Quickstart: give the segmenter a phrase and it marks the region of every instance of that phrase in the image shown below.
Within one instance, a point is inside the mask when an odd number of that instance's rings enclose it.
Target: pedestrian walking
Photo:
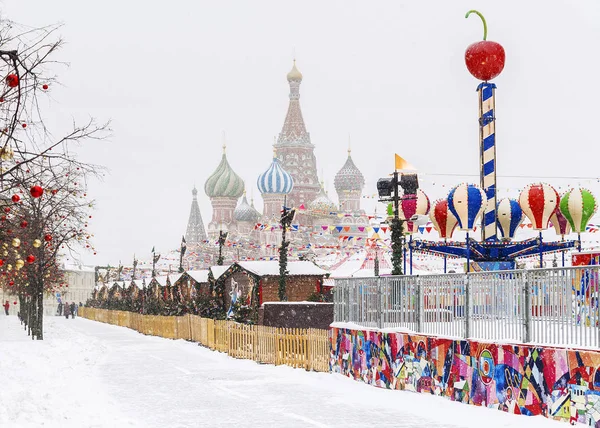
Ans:
[[[60,303],[59,301],[57,311],[58,316],[62,316],[63,309],[63,305],[61,301]]]
[[[70,310],[72,318],[73,319],[74,319],[77,311],[77,307],[75,303],[76,302],[72,302],[70,306]]]
[[[70,307],[68,303],[69,302],[65,302],[64,307],[64,315],[67,320],[70,314]]]
[[[5,313],[8,317],[9,313],[10,304],[8,300],[6,300],[6,301],[3,305],[5,312]]]

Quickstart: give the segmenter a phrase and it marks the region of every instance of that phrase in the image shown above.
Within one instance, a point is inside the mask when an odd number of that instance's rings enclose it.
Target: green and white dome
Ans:
[[[228,162],[225,151],[224,152],[221,161],[214,172],[207,180],[204,187],[208,197],[213,198],[217,197],[232,198],[238,199],[243,194],[245,186],[243,181],[232,169]]]

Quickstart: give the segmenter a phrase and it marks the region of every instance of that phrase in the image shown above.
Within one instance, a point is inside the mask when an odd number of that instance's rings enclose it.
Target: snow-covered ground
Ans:
[[[14,316],[1,316],[0,324],[0,428],[51,427],[355,427],[385,426],[392,427],[558,427],[567,425],[537,417],[518,416],[448,401],[440,397],[379,389],[336,375],[258,364],[251,361],[237,360],[191,343],[144,336],[131,330],[78,318],[74,320],[57,317],[46,318],[46,340],[39,342],[29,340]]]

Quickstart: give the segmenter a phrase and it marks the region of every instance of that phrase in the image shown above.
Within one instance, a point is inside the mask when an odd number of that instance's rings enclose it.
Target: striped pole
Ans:
[[[480,166],[481,186],[485,193],[488,201],[482,221],[482,240],[487,241],[497,241],[497,227],[496,206],[497,202],[496,181],[496,158],[495,135],[495,92],[496,86],[492,83],[484,82],[479,85],[477,89],[479,96],[479,103],[480,149]]]

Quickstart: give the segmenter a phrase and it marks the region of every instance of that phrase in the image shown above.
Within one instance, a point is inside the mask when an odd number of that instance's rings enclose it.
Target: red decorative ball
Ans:
[[[22,125],[21,125],[23,128],[27,128],[27,124],[25,123]]]
[[[20,196],[16,194],[11,197],[13,198],[11,198],[14,203],[18,203],[20,200]]]
[[[28,263],[32,263],[35,262],[36,259],[34,255],[28,255],[26,259],[26,260]]]
[[[48,89],[48,85],[47,84],[43,84],[42,88],[44,89],[42,90],[47,90]]]
[[[16,305],[17,305],[17,301],[14,301],[13,304]]]
[[[0,221],[6,221],[7,219],[7,217],[3,215],[3,216],[0,217]]]
[[[58,192],[58,190],[54,189],[51,191],[52,195],[56,195]]]
[[[470,73],[476,78],[483,81],[488,81],[499,75],[503,70],[505,62],[505,52],[502,46],[498,43],[484,40],[471,44],[467,49],[465,53],[465,59],[466,65]]]
[[[5,207],[4,210],[7,214],[8,213],[11,211],[10,207]]]
[[[20,227],[22,228],[26,228],[28,226],[28,222],[24,220],[20,223]]]
[[[10,281],[9,284],[9,286],[13,286],[14,285],[14,281]]]
[[[0,259],[0,265],[1,267],[4,263],[4,260]]]
[[[48,234],[47,233],[44,237],[44,239],[47,243],[48,242],[52,241],[53,237],[52,239],[52,235]]]
[[[31,187],[30,192],[31,196],[35,198],[41,197],[42,196],[44,191],[43,190],[41,186],[36,185],[36,186]]]
[[[6,82],[9,87],[13,88],[19,85],[19,79],[17,75],[15,74],[9,74],[6,78]]]

